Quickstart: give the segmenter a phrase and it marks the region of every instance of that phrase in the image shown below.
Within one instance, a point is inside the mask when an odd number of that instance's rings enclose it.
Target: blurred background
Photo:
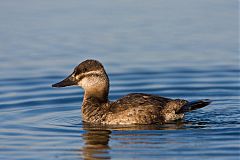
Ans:
[[[116,159],[122,158],[129,159],[144,159],[148,158],[157,159],[161,158],[168,159],[194,159],[198,156],[202,159],[239,159],[239,103],[240,88],[239,61],[239,0],[220,0],[216,1],[206,0],[186,0],[182,1],[174,0],[169,1],[159,0],[146,1],[142,0],[126,0],[116,1],[104,0],[100,1],[52,0],[22,0],[0,1],[0,122],[0,159],[77,159],[81,158]],[[60,89],[52,89],[51,84],[56,82],[70,74],[75,66],[85,59],[97,59],[103,63],[109,75],[111,82],[110,99],[114,100],[128,93],[135,92],[142,92],[161,95],[173,98],[195,99],[208,98],[214,100],[210,107],[188,114],[180,126],[175,124],[154,128],[131,128],[132,131],[118,131],[122,129],[85,128],[82,123],[80,111],[83,91],[75,87]]]
[[[177,67],[186,66],[203,68],[209,66],[237,66],[239,61],[238,42],[238,1],[231,0],[227,1],[222,0],[216,1],[205,0],[201,1],[187,0],[183,2],[173,1],[142,1],[126,0],[115,2],[105,0],[101,1],[67,1],[34,1],[25,0],[21,1],[1,1],[0,17],[1,21],[0,27],[0,57],[1,77],[12,76],[13,73],[22,75],[33,74],[37,76],[44,74],[55,74],[64,73],[82,61],[88,58],[98,59],[107,65],[116,65],[117,67],[108,67],[109,70],[119,71],[124,68],[141,67],[145,69],[147,64],[150,69],[154,65],[160,69],[163,67]]]

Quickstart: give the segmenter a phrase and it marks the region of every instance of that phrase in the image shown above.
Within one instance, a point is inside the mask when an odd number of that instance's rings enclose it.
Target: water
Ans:
[[[49,159],[169,159],[211,159],[229,160],[239,159],[240,153],[239,97],[240,81],[238,30],[238,1],[212,1],[208,0],[196,1],[191,0],[183,1],[160,1],[126,0],[114,2],[105,0],[101,1],[20,1],[1,1],[0,8],[0,97],[0,159],[6,160]],[[104,63],[111,81],[110,99],[114,100],[128,93],[135,92],[151,93],[173,98],[181,98],[192,100],[207,98],[214,101],[210,106],[187,114],[184,120],[160,126],[113,126],[109,128],[98,126],[89,126],[82,123],[80,111],[82,100],[83,92],[80,88],[72,87],[59,89],[51,88],[51,84],[60,80],[69,74],[75,65],[88,58],[97,59]]]

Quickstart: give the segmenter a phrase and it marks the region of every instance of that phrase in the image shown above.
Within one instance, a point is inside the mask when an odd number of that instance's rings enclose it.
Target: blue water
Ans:
[[[0,2],[0,129],[0,160],[61,159],[162,159],[166,160],[183,159],[236,160],[240,158],[240,112],[239,108],[240,100],[240,70],[238,14],[238,0],[220,0],[216,1],[206,0],[197,1],[191,0],[180,1],[176,0],[166,1],[123,0],[119,1],[104,0],[100,1],[79,1],[69,0],[47,1],[14,0]],[[57,89],[51,88],[52,84],[66,77],[76,65],[88,58],[97,59],[103,63],[108,73],[111,82],[110,99],[115,100],[126,94],[133,92],[141,92],[160,95],[172,98],[181,98],[192,100],[207,98],[213,100],[212,104],[206,107],[187,114],[184,120],[163,125],[137,126],[114,126],[110,128],[98,126],[89,126],[82,123],[81,108],[83,93],[82,89],[75,87]]]

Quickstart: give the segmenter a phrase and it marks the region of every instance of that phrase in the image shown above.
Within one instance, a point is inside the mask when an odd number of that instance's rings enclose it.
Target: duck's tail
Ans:
[[[202,108],[210,104],[212,101],[208,99],[202,99],[204,100],[200,100],[189,102],[180,108],[176,113],[177,114],[179,114],[192,111],[192,110],[196,110],[197,109]]]

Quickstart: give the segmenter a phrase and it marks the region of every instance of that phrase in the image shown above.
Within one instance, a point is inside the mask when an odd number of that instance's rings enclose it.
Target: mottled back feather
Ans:
[[[110,111],[114,113],[117,113],[122,111],[127,110],[131,108],[135,108],[141,106],[147,106],[151,105],[155,106],[161,110],[171,99],[158,96],[154,95],[139,93],[131,93],[111,103]]]

